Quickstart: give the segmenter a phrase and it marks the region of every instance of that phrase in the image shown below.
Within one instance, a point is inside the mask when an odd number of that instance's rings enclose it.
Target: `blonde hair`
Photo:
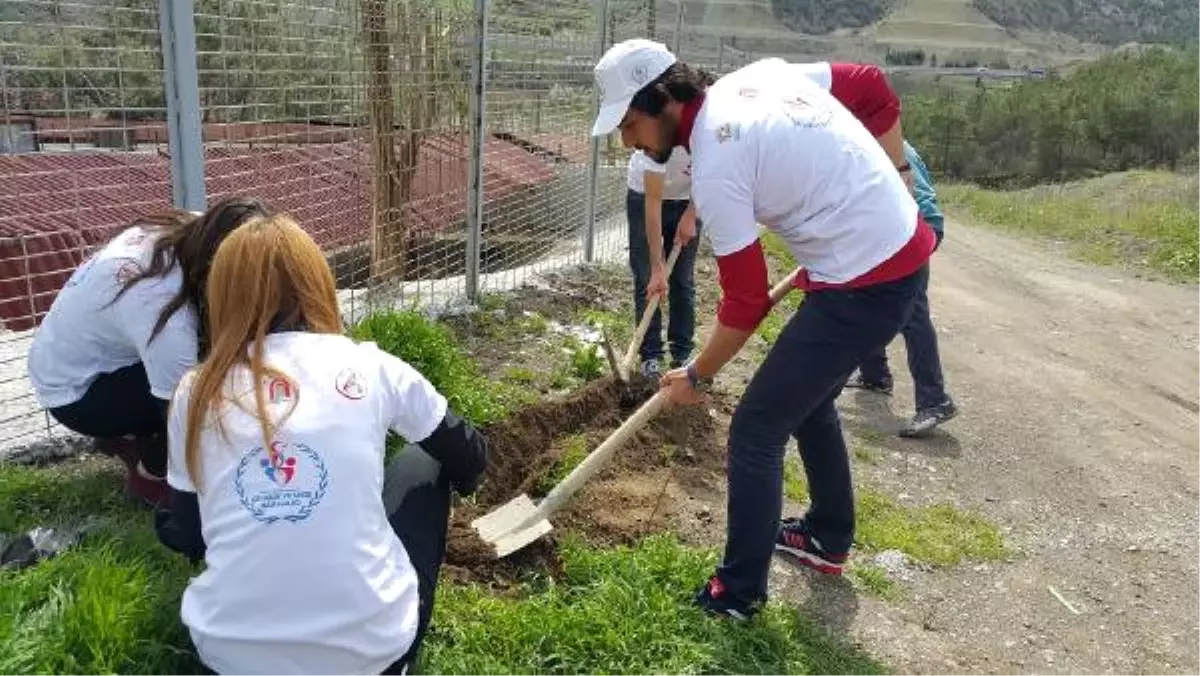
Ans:
[[[255,412],[262,431],[264,447],[269,449],[273,436],[286,416],[272,422],[266,410],[265,382],[287,376],[264,363],[264,338],[277,328],[335,334],[343,333],[343,323],[338,309],[334,277],[320,249],[289,215],[281,214],[247,221],[229,234],[216,251],[206,285],[208,334],[212,345],[205,359],[198,366],[191,388],[186,424],[185,455],[187,470],[199,490],[199,435],[209,413],[217,416],[216,425],[221,429],[219,410],[224,401],[224,384],[231,370],[240,365],[249,368],[254,386]]]

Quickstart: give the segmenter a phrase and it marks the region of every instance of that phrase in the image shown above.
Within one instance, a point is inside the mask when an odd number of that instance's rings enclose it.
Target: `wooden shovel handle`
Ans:
[[[622,372],[626,374],[631,370],[639,347],[648,329],[651,320],[661,300],[661,296],[657,296],[647,303],[645,310],[621,364]],[[670,254],[666,263],[665,274],[669,278],[682,249],[682,244],[676,243]]]
[[[772,307],[776,305],[792,290],[796,276],[798,275],[802,268],[798,268],[790,273],[772,288],[769,294]]]
[[[534,524],[556,512],[565,503],[595,474],[600,470],[613,454],[656,415],[660,412],[666,401],[665,391],[661,390],[644,404],[581,462],[542,500],[533,514],[526,520],[526,524]]]

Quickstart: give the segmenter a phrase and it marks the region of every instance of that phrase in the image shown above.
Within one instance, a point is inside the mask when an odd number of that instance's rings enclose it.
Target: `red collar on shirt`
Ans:
[[[676,146],[683,146],[690,154],[690,139],[691,135],[697,115],[705,100],[706,93],[702,92],[690,101],[684,103],[680,116],[680,121],[675,140]]]

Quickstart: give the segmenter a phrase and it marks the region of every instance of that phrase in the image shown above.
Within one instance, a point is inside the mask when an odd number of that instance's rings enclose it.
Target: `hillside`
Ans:
[[[1082,40],[1113,46],[1129,42],[1196,43],[1200,11],[1195,0],[971,0],[975,8],[996,23],[1011,29],[1016,29],[1060,32]]]
[[[971,5],[971,0],[898,0],[892,10],[874,28],[875,41],[879,44],[896,48],[916,47],[934,53],[969,52],[979,60],[990,61],[989,55],[1005,55],[1009,61],[1020,60],[1013,57],[1034,52],[1034,48],[1021,42],[1010,32],[981,13]]]
[[[785,27],[799,32],[813,34],[826,34],[842,28],[857,28],[871,25],[884,17],[893,4],[893,0],[770,0],[773,14]]]

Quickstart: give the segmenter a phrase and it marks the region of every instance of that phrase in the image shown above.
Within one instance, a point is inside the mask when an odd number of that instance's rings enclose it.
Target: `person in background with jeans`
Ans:
[[[669,315],[667,332],[672,368],[676,368],[690,359],[694,344],[695,310],[694,266],[699,242],[697,236],[698,224],[690,198],[690,156],[684,148],[676,148],[665,163],[656,162],[640,151],[632,152],[628,166],[627,212],[629,231],[629,263],[633,274],[635,291],[635,327],[640,323],[648,302],[667,293]],[[642,376],[658,379],[663,354],[661,304],[655,311],[639,349]],[[681,245],[681,251],[668,280],[666,273],[666,259],[675,244]]]
[[[448,406],[446,398],[412,366],[369,343],[357,343],[344,335],[333,275],[319,247],[290,217],[279,215],[246,223],[229,236],[217,252],[207,288],[213,346],[206,359],[184,377],[173,396],[168,427],[171,509],[156,514],[156,532],[162,544],[206,565],[184,590],[180,612],[203,664],[219,674],[355,674],[406,673],[413,665],[431,618],[439,570],[445,555],[452,491],[469,496],[479,484],[487,465],[487,440]],[[411,443],[389,460],[385,442],[392,431]]]
[[[672,405],[700,404],[712,378],[739,353],[772,306],[767,265],[760,239],[760,224],[781,238],[801,267],[790,279],[807,293],[747,385],[731,420],[728,444],[728,525],[723,560],[694,598],[706,612],[743,621],[755,613],[766,598],[771,558],[776,551],[824,574],[842,574],[855,537],[855,509],[851,468],[835,402],[844,384],[864,358],[892,340],[908,320],[925,280],[936,237],[919,212],[906,178],[899,100],[880,68],[867,64],[824,64],[821,85],[804,69],[780,59],[765,59],[746,66],[706,86],[696,72],[659,43],[636,38],[613,45],[594,67],[601,105],[591,133],[597,137],[619,131],[623,143],[663,162],[678,145],[686,148],[692,157],[692,196],[716,259],[722,295],[712,330],[699,354],[687,366],[664,373],[659,390]],[[803,518],[781,525],[784,458],[788,437],[796,437],[812,500]]]
[[[909,369],[914,383],[916,414],[899,434],[906,437],[920,436],[955,417],[958,412],[955,404],[946,392],[938,348],[937,333],[931,319],[926,284],[917,297],[912,316],[901,331],[906,346]],[[944,233],[944,217],[940,209],[927,167],[916,150],[906,140],[904,150],[913,178],[913,191],[922,216],[933,229],[939,247]],[[891,395],[893,388],[893,379],[888,366],[886,346],[881,346],[860,364],[858,374],[849,381],[846,386]]]
[[[202,357],[205,349],[205,286],[212,257],[225,237],[246,220],[268,214],[267,206],[254,198],[232,197],[219,201],[203,214],[175,211],[141,218],[81,264],[64,285],[37,331],[28,358],[28,369],[38,403],[58,422],[74,432],[94,438],[97,452],[120,458],[127,466],[125,490],[129,496],[152,505],[163,505],[167,499],[166,468],[166,413],[171,394],[184,373]]]

